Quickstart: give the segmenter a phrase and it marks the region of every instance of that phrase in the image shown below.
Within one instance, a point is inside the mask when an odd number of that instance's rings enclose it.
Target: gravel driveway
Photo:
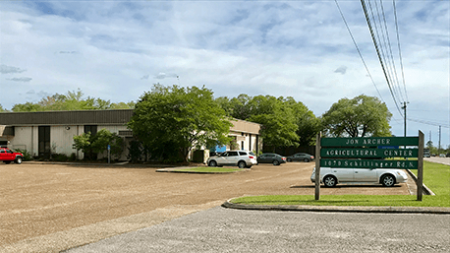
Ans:
[[[246,195],[314,195],[314,186],[309,179],[315,163],[288,163],[280,166],[266,165],[253,166],[250,171],[224,175],[216,174],[212,175],[167,173],[157,173],[156,168],[136,167],[114,167],[75,165],[61,165],[26,162],[22,164],[0,165],[0,241],[0,252],[53,252],[92,242],[118,234],[157,224],[171,219],[219,205],[228,199]],[[410,194],[407,184],[391,188],[378,186],[341,186],[329,189],[321,187],[321,194],[361,194],[404,195]]]

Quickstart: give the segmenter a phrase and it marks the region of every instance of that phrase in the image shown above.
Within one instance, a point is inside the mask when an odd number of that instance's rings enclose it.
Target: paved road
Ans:
[[[438,157],[432,157],[428,158],[424,158],[425,161],[436,162],[434,163],[439,163],[447,165],[450,165],[450,157],[444,157],[446,158]]]
[[[116,236],[88,245],[66,251],[68,253],[121,252],[119,253],[134,252],[256,252],[378,252],[450,252],[450,215],[373,214],[355,213],[331,213],[260,211],[244,211],[217,207],[186,216],[151,227],[136,231]]]

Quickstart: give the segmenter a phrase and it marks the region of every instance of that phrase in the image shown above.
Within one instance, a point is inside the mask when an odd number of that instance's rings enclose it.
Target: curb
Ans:
[[[377,206],[321,206],[299,205],[275,205],[271,206],[265,205],[256,205],[236,204],[229,202],[233,199],[231,199],[222,204],[222,207],[233,209],[246,210],[273,211],[298,211],[321,212],[341,212],[362,213],[360,212],[369,213],[402,213],[425,214],[450,214],[450,208],[440,207],[406,207],[384,206],[383,207]]]
[[[207,172],[189,171],[178,171],[181,169],[188,168],[190,167],[182,167],[178,168],[162,169],[157,169],[156,172],[160,172],[175,173],[195,174],[225,174],[240,173],[249,171],[251,171],[247,169],[245,170],[230,172]]]
[[[435,193],[430,190],[425,184],[422,184],[423,189],[426,193],[426,195],[430,195],[435,196]],[[405,170],[409,173],[409,174],[414,180],[416,183],[417,186],[417,181],[418,179],[414,173],[412,173],[412,171],[408,169]]]

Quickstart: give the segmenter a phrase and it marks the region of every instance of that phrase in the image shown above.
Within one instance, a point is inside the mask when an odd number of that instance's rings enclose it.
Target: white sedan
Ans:
[[[400,169],[386,169],[376,168],[372,169],[364,168],[339,168],[321,167],[320,172],[321,183],[324,183],[324,187],[333,187],[340,183],[377,183],[382,184],[387,187],[391,187],[399,183],[403,183],[407,181],[407,176],[404,170]],[[315,167],[311,176],[311,180],[314,184],[315,180]]]

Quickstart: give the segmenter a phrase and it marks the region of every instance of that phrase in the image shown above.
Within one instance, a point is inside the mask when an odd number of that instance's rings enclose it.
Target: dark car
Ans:
[[[283,163],[286,163],[286,157],[281,156],[281,155],[274,153],[264,153],[257,157],[258,164],[259,163],[271,163],[274,165],[279,165]]]
[[[314,156],[311,155],[306,153],[296,153],[296,154],[289,156],[287,156],[287,160],[288,162],[297,161],[309,162],[313,160],[314,160]]]

